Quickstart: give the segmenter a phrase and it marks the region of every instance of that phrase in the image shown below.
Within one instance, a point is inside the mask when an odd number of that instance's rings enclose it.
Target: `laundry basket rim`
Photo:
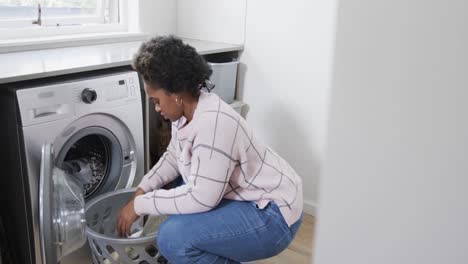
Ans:
[[[147,235],[143,237],[129,238],[116,238],[110,237],[95,231],[87,225],[86,229],[87,235],[88,233],[88,238],[94,239],[98,239],[110,243],[114,244],[127,245],[131,246],[133,244],[145,243],[150,242],[154,240],[156,235],[156,232]],[[134,193],[138,188],[130,188],[128,189],[121,189],[106,193],[93,198],[87,203],[85,207],[85,211],[87,212],[89,208],[90,208],[100,201],[112,196],[124,193]]]

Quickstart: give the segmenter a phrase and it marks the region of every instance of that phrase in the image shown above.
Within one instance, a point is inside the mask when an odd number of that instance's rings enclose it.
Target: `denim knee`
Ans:
[[[163,256],[170,260],[178,258],[185,255],[186,241],[186,237],[184,236],[183,225],[178,221],[174,221],[173,217],[169,217],[166,221],[162,223],[158,231],[156,239],[159,250]]]

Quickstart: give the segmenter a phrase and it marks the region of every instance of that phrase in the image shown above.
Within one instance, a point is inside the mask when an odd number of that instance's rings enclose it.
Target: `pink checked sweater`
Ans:
[[[138,215],[149,214],[153,215],[170,214],[187,214],[204,212],[215,208],[222,198],[243,201],[255,201],[259,208],[263,209],[271,200],[276,202],[286,222],[290,226],[298,220],[302,212],[303,202],[302,183],[301,179],[285,160],[272,150],[263,144],[255,135],[241,116],[215,94],[202,91],[192,121],[183,126],[187,120],[183,117],[172,124],[172,137],[168,148],[159,161],[144,177],[139,186],[146,193],[137,197],[134,203],[135,210]],[[174,189],[166,190],[160,188],[181,175],[185,184]]]

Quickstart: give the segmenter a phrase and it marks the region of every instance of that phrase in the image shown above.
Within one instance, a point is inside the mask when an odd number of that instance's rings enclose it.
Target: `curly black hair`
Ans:
[[[191,46],[183,43],[182,39],[172,36],[161,36],[150,39],[142,44],[134,58],[133,63],[133,68],[142,76],[144,80],[159,88],[161,88],[171,93],[178,93],[187,92],[196,98],[199,94],[200,87],[210,77],[212,70],[203,57],[197,53],[195,49]]]

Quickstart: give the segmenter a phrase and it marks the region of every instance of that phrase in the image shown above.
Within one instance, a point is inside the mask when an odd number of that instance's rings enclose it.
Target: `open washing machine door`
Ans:
[[[77,180],[54,165],[54,152],[51,144],[46,143],[42,146],[41,165],[39,193],[39,227],[41,242],[42,263],[53,264],[58,263],[62,258],[83,246],[86,240],[85,200],[83,194],[82,185]]]

